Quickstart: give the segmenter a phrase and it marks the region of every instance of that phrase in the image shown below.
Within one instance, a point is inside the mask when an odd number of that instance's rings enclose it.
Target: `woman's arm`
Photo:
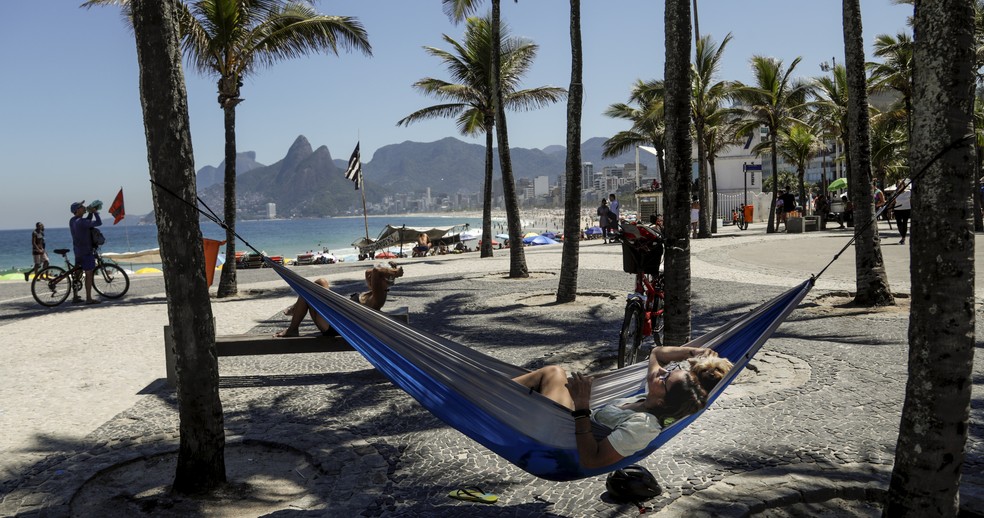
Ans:
[[[591,431],[591,423],[589,402],[593,378],[574,373],[568,380],[568,389],[574,402],[575,428],[575,435],[580,464],[585,468],[597,468],[610,465],[619,461],[624,458],[614,450],[607,438],[597,441]]]

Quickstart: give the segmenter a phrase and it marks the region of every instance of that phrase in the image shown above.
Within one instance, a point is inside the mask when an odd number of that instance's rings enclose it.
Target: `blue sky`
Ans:
[[[51,228],[67,226],[70,202],[81,199],[111,201],[120,187],[124,189],[128,214],[141,215],[152,210],[137,82],[137,67],[133,37],[114,7],[79,9],[80,0],[3,0],[0,4],[0,170],[9,192],[0,229],[32,228],[39,219]],[[442,33],[461,41],[465,27],[447,21],[439,0],[325,0],[315,3],[321,13],[354,16],[365,25],[375,54],[370,59],[360,54],[318,55],[286,62],[259,71],[246,80],[237,114],[237,139],[239,151],[255,150],[258,162],[269,164],[281,159],[298,135],[305,135],[315,147],[327,145],[334,158],[346,159],[360,137],[364,162],[381,146],[406,141],[429,142],[457,135],[452,120],[436,120],[398,128],[395,121],[434,101],[415,92],[410,84],[424,77],[447,77],[438,60],[423,53],[422,46],[445,48]],[[626,101],[633,80],[661,77],[663,64],[663,2],[656,0],[583,0],[582,7],[584,78],[583,138],[606,137],[625,128],[623,123],[601,115],[609,104]],[[818,76],[820,62],[842,59],[841,2],[700,0],[700,31],[720,41],[729,32],[733,33],[720,78],[750,81],[748,58],[757,54],[778,57],[788,62],[802,55],[797,76]],[[538,55],[524,86],[568,86],[570,79],[569,1],[565,0],[502,0],[502,14],[513,35],[531,39],[541,47]],[[223,155],[222,113],[216,102],[215,79],[185,68],[196,166],[218,165]],[[510,145],[536,149],[565,142],[565,104],[509,116]],[[893,5],[891,0],[862,0],[864,39],[869,55],[874,35],[902,31],[912,6]]]

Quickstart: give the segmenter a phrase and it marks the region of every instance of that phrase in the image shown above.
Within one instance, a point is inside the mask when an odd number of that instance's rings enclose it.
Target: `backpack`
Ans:
[[[106,241],[105,237],[98,228],[92,227],[90,230],[90,236],[93,247],[98,247],[103,245]]]

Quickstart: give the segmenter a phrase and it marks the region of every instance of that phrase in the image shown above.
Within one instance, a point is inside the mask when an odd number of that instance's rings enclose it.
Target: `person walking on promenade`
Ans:
[[[397,277],[402,277],[404,273],[403,268],[392,262],[382,263],[366,270],[365,275],[369,292],[352,294],[353,301],[379,311],[386,302],[389,288]],[[319,330],[326,336],[336,336],[337,332],[331,329],[330,324],[320,315],[311,309],[306,300],[299,296],[294,304],[284,310],[284,315],[292,317],[288,328],[273,335],[277,337],[291,337],[298,336],[300,325],[305,317],[310,313],[311,319]],[[326,289],[330,289],[328,280],[319,277],[314,282]]]
[[[699,223],[700,211],[700,205],[699,201],[697,197],[692,197],[692,200],[690,212],[690,216],[691,238],[695,240],[698,236]]]
[[[608,206],[608,201],[604,198],[602,198],[599,206],[596,211],[599,218],[599,223],[598,224],[602,231],[603,241],[604,243],[608,243],[609,233],[609,219],[611,216],[610,210]]]
[[[620,205],[614,193],[609,194],[609,201],[608,206],[610,214],[609,217],[609,224],[610,228],[609,235],[609,242],[615,242],[620,240]]]
[[[85,201],[71,203],[70,209],[74,216],[70,219],[69,226],[72,237],[76,264],[81,266],[85,276],[84,284],[86,304],[95,304],[101,301],[92,298],[93,272],[96,264],[93,244],[91,236],[91,229],[102,225],[100,216],[96,207],[86,208]],[[74,293],[73,302],[77,303],[83,301],[78,293]],[[88,211],[88,216],[82,216]]]
[[[32,233],[32,245],[33,269],[24,273],[26,282],[30,280],[30,276],[35,275],[43,269],[48,267],[49,263],[49,259],[45,250],[44,226],[41,222],[37,222],[35,230]]]
[[[897,183],[897,193],[893,205],[893,210],[895,218],[901,238],[899,244],[905,244],[906,240],[909,220],[911,213],[911,191],[905,187],[905,183],[900,179]]]

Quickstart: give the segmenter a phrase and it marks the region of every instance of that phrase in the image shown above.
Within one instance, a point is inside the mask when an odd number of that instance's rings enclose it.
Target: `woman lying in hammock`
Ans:
[[[706,405],[707,395],[732,367],[731,362],[720,357],[711,349],[687,347],[655,347],[650,355],[645,394],[617,400],[599,409],[592,419],[613,430],[605,439],[597,440],[591,432],[592,417],[589,402],[593,378],[576,372],[569,379],[564,369],[558,366],[548,366],[515,378],[515,382],[534,390],[573,411],[577,449],[582,467],[589,469],[609,466],[646,447],[669,424],[701,409]],[[671,363],[689,360],[690,368],[674,369]]]

